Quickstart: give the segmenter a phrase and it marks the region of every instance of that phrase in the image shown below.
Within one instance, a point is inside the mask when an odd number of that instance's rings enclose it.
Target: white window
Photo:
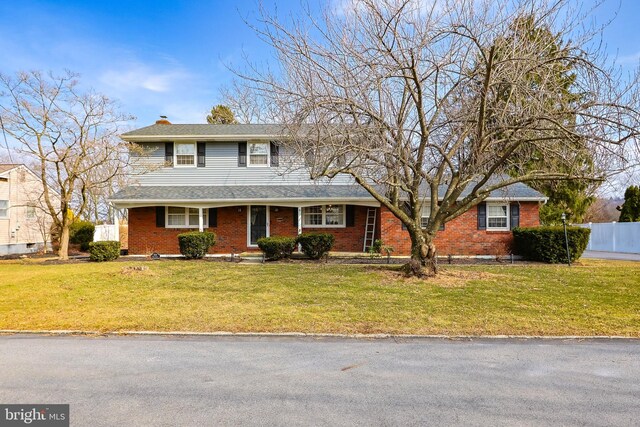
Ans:
[[[26,208],[26,218],[29,219],[34,219],[36,216],[36,207],[32,205],[28,205]]]
[[[178,167],[195,166],[196,148],[196,144],[191,142],[187,143],[179,142],[174,143],[175,149],[175,159],[174,164]]]
[[[430,216],[430,210],[431,208],[429,204],[424,204],[422,208],[421,219],[421,225],[422,229],[427,228],[429,222]]]
[[[306,226],[321,226],[323,223],[323,206],[312,206],[310,207],[305,207],[303,210],[303,224]]]
[[[487,230],[509,230],[508,221],[508,204],[487,204]]]
[[[248,166],[269,166],[269,143],[248,143],[249,151],[249,159]]]
[[[303,226],[310,227],[344,227],[346,222],[345,221],[346,210],[344,205],[321,205],[303,208]]]
[[[7,200],[0,200],[0,218],[6,218],[8,217],[9,201]]]
[[[197,208],[189,208],[168,206],[166,210],[166,228],[199,228],[199,214]],[[208,209],[203,209],[203,227],[208,228]]]

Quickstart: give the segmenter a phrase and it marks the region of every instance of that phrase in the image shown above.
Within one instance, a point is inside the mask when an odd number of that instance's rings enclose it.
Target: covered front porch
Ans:
[[[169,205],[157,206],[133,207],[129,208],[129,254],[179,254],[177,235],[184,232],[197,230],[214,232],[216,236],[216,244],[211,250],[211,254],[224,254],[259,251],[257,240],[262,237],[275,236],[295,236],[305,232],[328,232],[335,236],[334,250],[341,252],[363,252],[365,248],[365,237],[369,229],[369,244],[379,236],[378,207],[335,202],[308,206],[292,206],[257,204],[238,205],[214,207]]]
[[[129,253],[136,254],[154,253],[167,254],[179,254],[177,235],[185,231],[208,230],[214,232],[217,237],[216,245],[211,249],[212,253],[237,253],[249,251],[258,251],[257,240],[262,237],[273,236],[295,236],[304,232],[330,232],[336,236],[334,250],[348,252],[363,252],[379,234],[379,203],[367,192],[358,185],[288,185],[242,186],[149,186],[129,187],[114,195],[111,201],[115,207],[129,210]]]

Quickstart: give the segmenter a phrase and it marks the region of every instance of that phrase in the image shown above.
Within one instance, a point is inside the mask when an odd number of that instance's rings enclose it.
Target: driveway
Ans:
[[[616,260],[640,261],[640,254],[628,253],[615,252],[595,251],[590,251],[588,250],[583,253],[582,258],[592,258],[599,259]]]
[[[640,408],[640,341],[615,341],[481,340],[477,341],[419,340],[369,340],[223,337],[219,338],[111,337],[107,338],[0,336],[0,403],[70,403],[72,425],[367,425],[637,425]]]

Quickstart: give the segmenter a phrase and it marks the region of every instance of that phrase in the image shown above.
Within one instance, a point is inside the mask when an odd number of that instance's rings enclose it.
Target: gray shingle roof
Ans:
[[[168,200],[205,200],[209,201],[218,200],[262,200],[307,199],[329,199],[352,198],[373,199],[362,187],[355,185],[266,185],[264,186],[162,186],[128,187],[113,195],[111,200]]]
[[[123,139],[142,137],[154,137],[167,136],[184,137],[189,136],[204,137],[241,137],[246,135],[255,136],[267,136],[282,135],[285,130],[284,125],[272,124],[237,124],[233,125],[215,124],[156,124],[145,127],[128,132],[121,135]]]
[[[124,188],[110,198],[115,201],[179,201],[255,200],[324,199],[353,199],[374,200],[368,192],[358,185],[266,185],[262,186],[136,186]],[[523,183],[517,183],[503,189],[495,190],[490,197],[498,199],[502,198],[530,200],[534,199],[541,200],[546,197]],[[444,196],[445,188],[443,187],[439,190],[440,196]],[[428,197],[429,192],[425,190],[425,196]]]

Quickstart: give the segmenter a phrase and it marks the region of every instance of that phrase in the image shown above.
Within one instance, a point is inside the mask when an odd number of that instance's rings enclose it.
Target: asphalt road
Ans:
[[[583,258],[591,258],[600,259],[617,260],[640,261],[640,253],[630,253],[614,252],[594,251],[590,251],[586,250],[582,255]]]
[[[637,425],[640,421],[640,341],[600,341],[482,340],[478,341],[418,340],[366,340],[226,337],[214,338],[117,337],[107,338],[0,336],[0,403],[70,403],[71,425],[85,426],[118,425],[200,425],[594,425]]]

